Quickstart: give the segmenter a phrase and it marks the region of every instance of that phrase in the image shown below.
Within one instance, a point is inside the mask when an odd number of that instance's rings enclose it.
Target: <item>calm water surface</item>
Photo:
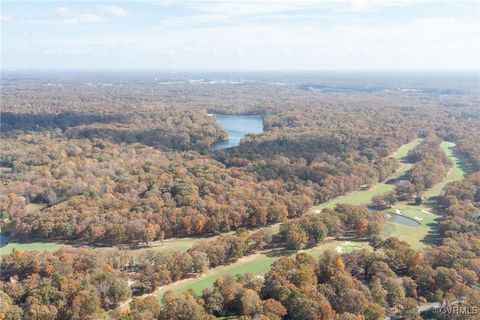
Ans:
[[[421,225],[419,222],[413,219],[403,216],[395,214],[390,214],[390,218],[388,220],[393,222],[396,223],[402,224],[407,226],[418,227]]]
[[[237,146],[239,145],[241,140],[245,135],[250,134],[258,134],[263,132],[263,118],[260,116],[247,116],[225,115],[213,115],[216,119],[217,123],[228,133],[228,139],[224,141],[218,142],[212,146],[212,150],[220,150]]]
[[[414,219],[398,214],[396,214],[384,211],[378,211],[374,209],[368,208],[367,207],[368,212],[381,212],[386,215],[388,221],[408,226],[417,227],[421,226],[421,223]]]
[[[0,234],[0,247],[3,247],[7,245],[8,243],[8,239],[2,234]]]

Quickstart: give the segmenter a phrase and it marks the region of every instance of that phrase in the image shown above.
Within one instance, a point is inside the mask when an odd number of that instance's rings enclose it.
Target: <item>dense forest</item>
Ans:
[[[122,319],[213,319],[219,317],[238,317],[242,319],[381,319],[390,314],[405,319],[419,319],[418,305],[425,302],[462,302],[467,306],[478,306],[480,270],[480,118],[477,89],[468,87],[462,91],[442,91],[443,82],[424,92],[376,91],[342,93],[309,91],[301,84],[318,82],[313,75],[288,80],[266,78],[259,82],[238,84],[178,83],[163,85],[139,76],[90,79],[86,74],[73,78],[2,78],[1,145],[0,173],[2,181],[0,226],[9,241],[53,240],[86,245],[82,248],[69,247],[50,253],[15,251],[1,257],[0,319],[101,319],[107,317]],[[385,217],[362,206],[341,205],[311,215],[310,207],[389,179],[402,163],[392,156],[398,148],[416,138],[424,140],[405,157],[412,166],[393,191],[371,199],[376,208],[387,207],[400,200],[417,198],[444,179],[453,164],[439,147],[443,140],[455,143],[455,150],[470,173],[464,181],[449,183],[438,201],[439,218],[438,231],[441,243],[417,252],[406,243],[395,238],[381,238]],[[264,278],[247,274],[221,278],[199,296],[192,292],[166,294],[161,302],[149,293],[162,286],[199,275],[211,268],[230,264],[267,248],[285,248],[298,254],[276,260]],[[214,152],[210,147],[228,134],[207,113],[262,115],[265,132],[246,136],[238,147]],[[123,250],[95,250],[87,245],[144,245],[174,237],[194,237],[220,235],[197,243],[185,252],[167,252]],[[317,260],[300,250],[317,245],[328,238],[353,238],[368,241],[373,249],[347,253],[325,251]],[[273,235],[259,228],[279,223],[279,232]],[[112,310],[130,300],[128,310]]]
[[[374,252],[362,250],[347,255],[327,251],[317,261],[303,252],[292,258],[280,258],[263,278],[253,277],[248,274],[218,279],[212,288],[204,290],[201,296],[190,293],[164,295],[163,307],[154,297],[133,298],[129,311],[113,315],[120,319],[206,319],[222,316],[242,316],[246,319],[254,318],[279,319],[287,315],[289,319],[379,319],[388,314],[395,314],[406,319],[418,319],[417,303],[424,301],[455,301],[461,298],[465,306],[477,307],[480,296],[478,290],[479,269],[478,246],[480,242],[478,226],[480,185],[477,173],[463,182],[450,184],[443,199],[445,214],[441,224],[443,243],[429,250],[428,255],[421,251],[416,253],[407,243],[391,238],[379,241]],[[249,252],[263,248],[272,240],[263,235],[243,233],[222,238],[218,241],[200,244],[185,253],[160,253],[148,252],[142,255],[132,255],[130,251],[111,254],[99,254],[89,249],[63,249],[55,253],[29,253],[15,252],[2,259],[2,308],[10,319],[65,319],[83,319],[101,317],[103,310],[119,303],[134,293],[151,292],[156,286],[182,279],[209,267],[230,262]],[[340,206],[316,223],[317,216],[306,216],[295,225],[287,223],[280,233],[287,243],[293,229],[307,230],[305,238],[314,242],[322,239],[329,228],[324,225],[332,220],[339,229],[348,231],[355,225],[361,226],[365,213],[363,207]],[[131,287],[125,279],[135,279]],[[463,316],[451,319],[468,319]]]
[[[21,237],[61,239],[110,244],[147,242],[165,237],[208,234],[267,225],[303,215],[310,206],[385,179],[397,169],[398,162],[388,156],[401,145],[416,137],[434,134],[459,143],[459,151],[472,160],[472,165],[478,166],[478,144],[474,143],[476,136],[466,129],[479,122],[478,116],[469,108],[434,108],[429,106],[436,97],[430,97],[425,107],[395,107],[388,105],[397,99],[396,95],[384,97],[369,96],[357,98],[362,101],[375,100],[366,106],[351,105],[355,95],[347,95],[341,103],[336,95],[316,95],[289,87],[261,86],[218,86],[218,91],[206,97],[212,86],[160,86],[133,84],[129,85],[95,86],[72,83],[64,86],[49,86],[30,80],[8,85],[2,93],[2,140],[3,220],[12,234]],[[246,137],[240,146],[228,151],[209,152],[208,148],[215,141],[225,138],[225,133],[206,112],[229,112],[223,103],[234,94],[248,94],[251,100],[259,99],[260,89],[270,90],[270,102],[260,108],[247,103],[233,112],[263,114],[266,132],[259,135]],[[423,177],[428,181],[414,182],[430,185],[438,181],[438,177]],[[444,175],[439,170],[430,170],[431,174]],[[449,167],[437,161],[438,169]],[[274,99],[281,91],[285,99]],[[420,162],[416,171],[423,171]],[[204,107],[207,102],[217,106]],[[432,164],[425,159],[423,166]],[[418,99],[413,95],[407,101]],[[462,103],[471,103],[466,97]]]
[[[114,244],[152,241],[160,237],[185,236],[228,231],[243,226],[259,226],[282,221],[288,217],[295,217],[305,212],[312,203],[311,199],[301,194],[287,192],[284,182],[257,183],[256,179],[243,170],[235,168],[228,169],[222,164],[212,159],[190,152],[183,153],[165,152],[139,145],[116,145],[106,142],[93,144],[87,141],[73,139],[52,141],[52,137],[36,135],[19,137],[15,140],[6,140],[3,145],[5,158],[13,163],[12,170],[4,174],[6,200],[2,204],[19,235],[44,238],[73,239]],[[26,198],[31,203],[42,205],[42,210],[29,211]],[[31,158],[31,154],[39,154],[37,158]]]
[[[240,258],[268,247],[284,247],[298,250],[307,244],[313,245],[330,235],[347,234],[353,232],[360,237],[377,237],[381,229],[382,220],[380,216],[368,222],[365,208],[344,205],[319,216],[305,216],[300,220],[292,221],[282,225],[278,237],[273,239],[269,233],[262,230],[250,234],[245,230],[240,230],[234,235],[224,235],[215,240],[199,242],[185,253],[175,252],[171,253],[151,252],[135,254],[131,251],[111,252],[100,254],[90,249],[63,249],[55,253],[14,252],[3,259],[0,265],[4,282],[1,288],[7,294],[4,306],[10,316],[36,317],[57,318],[85,318],[87,312],[101,316],[103,308],[107,310],[119,304],[133,294],[138,295],[152,292],[158,287],[199,274],[210,268],[235,262]],[[36,290],[43,290],[45,295],[38,295]],[[87,296],[92,296],[91,300],[85,301]],[[47,304],[47,309],[41,306]]]

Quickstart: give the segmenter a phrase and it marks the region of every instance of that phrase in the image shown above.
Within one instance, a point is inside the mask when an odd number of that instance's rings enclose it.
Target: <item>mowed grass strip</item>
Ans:
[[[234,276],[238,274],[242,274],[249,273],[255,275],[262,275],[269,271],[272,264],[278,257],[272,255],[270,256],[264,253],[259,253],[245,257],[234,263],[229,265],[216,267],[208,270],[205,275],[195,278],[179,281],[163,287],[156,291],[156,295],[160,300],[164,293],[170,290],[174,292],[185,292],[191,289],[197,294],[201,294],[204,289],[212,286],[217,279],[229,275]]]
[[[467,174],[467,170],[459,157],[458,158],[454,151],[455,143],[445,141],[441,143],[441,147],[445,154],[452,160],[453,164],[452,168],[448,172],[444,180],[422,194],[422,197],[426,198],[426,199],[439,196],[441,195],[445,186],[450,182],[459,181],[463,180],[466,174]]]
[[[436,220],[438,217],[429,211],[429,208],[422,206],[414,206],[406,204],[398,204],[393,208],[385,212],[400,214],[421,223],[419,226],[411,226],[389,221],[387,221],[382,232],[382,237],[386,238],[389,237],[395,237],[410,244],[413,249],[417,250],[429,247],[429,245],[424,240],[431,232],[437,223]]]
[[[408,143],[403,145],[396,150],[391,156],[403,162],[407,163],[407,156],[409,152],[410,151],[417,147],[424,139],[422,138],[416,138]]]
[[[231,276],[241,275],[248,273],[253,275],[262,276],[269,271],[273,262],[282,257],[294,257],[297,253],[304,252],[317,258],[327,250],[332,250],[341,253],[349,253],[354,251],[363,249],[372,250],[371,246],[366,241],[333,240],[322,243],[315,247],[295,252],[284,250],[270,250],[245,257],[234,263],[226,266],[220,266],[209,270],[201,277],[184,280],[179,281],[163,287],[156,291],[155,294],[160,300],[167,291],[172,291],[178,293],[192,290],[197,294],[201,294],[204,289],[212,286],[217,279],[230,275]]]
[[[436,223],[437,215],[431,212],[432,208],[422,205],[412,205],[405,203],[400,203],[389,209],[385,211],[393,214],[393,213],[405,216],[414,220],[425,226],[430,226]]]
[[[424,249],[430,246],[422,240],[430,233],[430,228],[425,226],[414,227],[388,221],[385,225],[381,235],[384,238],[395,237],[410,244],[411,248],[415,250]]]
[[[426,241],[426,238],[435,234],[435,229],[438,223],[439,216],[433,213],[434,208],[426,205],[411,205],[407,203],[401,203],[396,205],[393,209],[387,210],[393,213],[399,211],[400,214],[413,219],[419,222],[422,226],[416,227],[408,226],[393,222],[388,221],[382,233],[382,237],[396,237],[409,243],[416,250],[425,248],[431,246],[431,242]],[[422,196],[425,200],[424,203],[435,203],[435,198],[442,195],[444,187],[450,182],[463,180],[467,172],[466,168],[461,161],[456,155],[454,151],[455,143],[445,141],[440,145],[445,154],[453,161],[453,166],[449,171],[443,181],[423,193]]]
[[[46,251],[51,252],[56,251],[61,248],[64,244],[57,242],[8,242],[6,245],[0,248],[0,255],[10,254],[14,249],[18,251],[33,251],[42,252]],[[46,206],[43,204],[30,203],[26,205],[26,211],[32,212],[40,210]]]
[[[10,254],[14,249],[17,251],[33,251],[42,252],[46,251],[51,252],[59,250],[61,247],[65,246],[64,244],[55,242],[48,242],[42,243],[44,242],[22,243],[13,242],[8,244],[5,246],[0,248],[0,255]]]
[[[214,239],[213,237],[211,238],[175,238],[169,239],[162,241],[156,241],[147,247],[132,248],[131,251],[135,253],[142,253],[147,251],[160,252],[185,252],[193,246],[197,241],[204,240],[209,241]],[[97,249],[102,251],[102,248]]]
[[[175,239],[174,241],[170,241],[166,242],[163,244],[157,245],[149,248],[145,248],[139,249],[139,251],[143,251],[150,250],[157,252],[185,252],[193,246],[199,240],[193,239]]]
[[[356,191],[346,195],[337,197],[327,202],[312,208],[312,212],[317,213],[326,208],[333,208],[338,204],[342,203],[356,205],[365,205],[371,202],[372,198],[376,195],[383,194],[392,191],[396,187],[392,184],[388,184],[381,182],[374,185],[367,190]],[[411,169],[412,164],[406,162],[406,157],[411,149],[412,150],[420,144],[424,139],[418,138],[402,146],[391,156],[401,161],[399,169],[390,178],[397,178],[403,176],[407,171]]]
[[[315,258],[319,258],[326,250],[330,250],[335,251],[339,253],[350,253],[357,250],[373,250],[373,249],[368,242],[364,241],[350,240],[334,240],[326,241],[312,248],[306,249],[299,252],[304,252],[314,257]]]
[[[347,195],[338,197],[318,206],[313,207],[313,212],[319,212],[326,208],[334,208],[338,204],[365,205],[371,202],[371,200],[375,195],[379,194],[383,194],[393,190],[394,189],[394,185],[382,183],[378,183],[373,186],[367,190],[358,191],[354,193]]]

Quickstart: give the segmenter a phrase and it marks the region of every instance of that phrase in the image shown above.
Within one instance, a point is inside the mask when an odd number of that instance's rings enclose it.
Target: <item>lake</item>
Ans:
[[[212,146],[212,151],[221,150],[237,146],[239,145],[241,140],[245,135],[250,134],[258,134],[263,132],[263,118],[260,116],[249,116],[227,115],[218,115],[213,115],[216,119],[217,123],[228,133],[228,139],[224,141],[220,141],[216,143]]]

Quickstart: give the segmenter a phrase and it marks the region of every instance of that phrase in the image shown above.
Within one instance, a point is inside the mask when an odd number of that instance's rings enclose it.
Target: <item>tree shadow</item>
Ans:
[[[279,248],[275,249],[272,249],[265,252],[264,251],[265,256],[272,258],[285,257],[291,256],[293,254],[297,252],[297,251],[284,248]]]
[[[49,129],[58,129],[65,130],[72,127],[97,123],[122,123],[127,120],[126,115],[114,114],[104,114],[82,113],[70,111],[65,112],[55,113],[41,113],[37,114],[31,113],[24,113],[2,112],[0,114],[1,131],[5,133],[17,130],[26,131],[41,131]]]
[[[458,167],[466,174],[472,173],[472,172],[476,171],[473,165],[473,163],[467,160],[467,156],[458,151],[459,150],[454,147],[456,146],[450,146],[449,148],[457,159],[454,162],[454,166]]]
[[[437,245],[441,243],[442,239],[441,234],[440,236],[438,226],[440,221],[443,216],[443,213],[439,210],[441,210],[440,205],[437,203],[433,203],[433,205],[429,207],[433,209],[429,211],[437,217],[434,220],[434,222],[428,223],[425,225],[429,227],[429,230],[427,234],[421,241],[423,243],[427,245]]]

